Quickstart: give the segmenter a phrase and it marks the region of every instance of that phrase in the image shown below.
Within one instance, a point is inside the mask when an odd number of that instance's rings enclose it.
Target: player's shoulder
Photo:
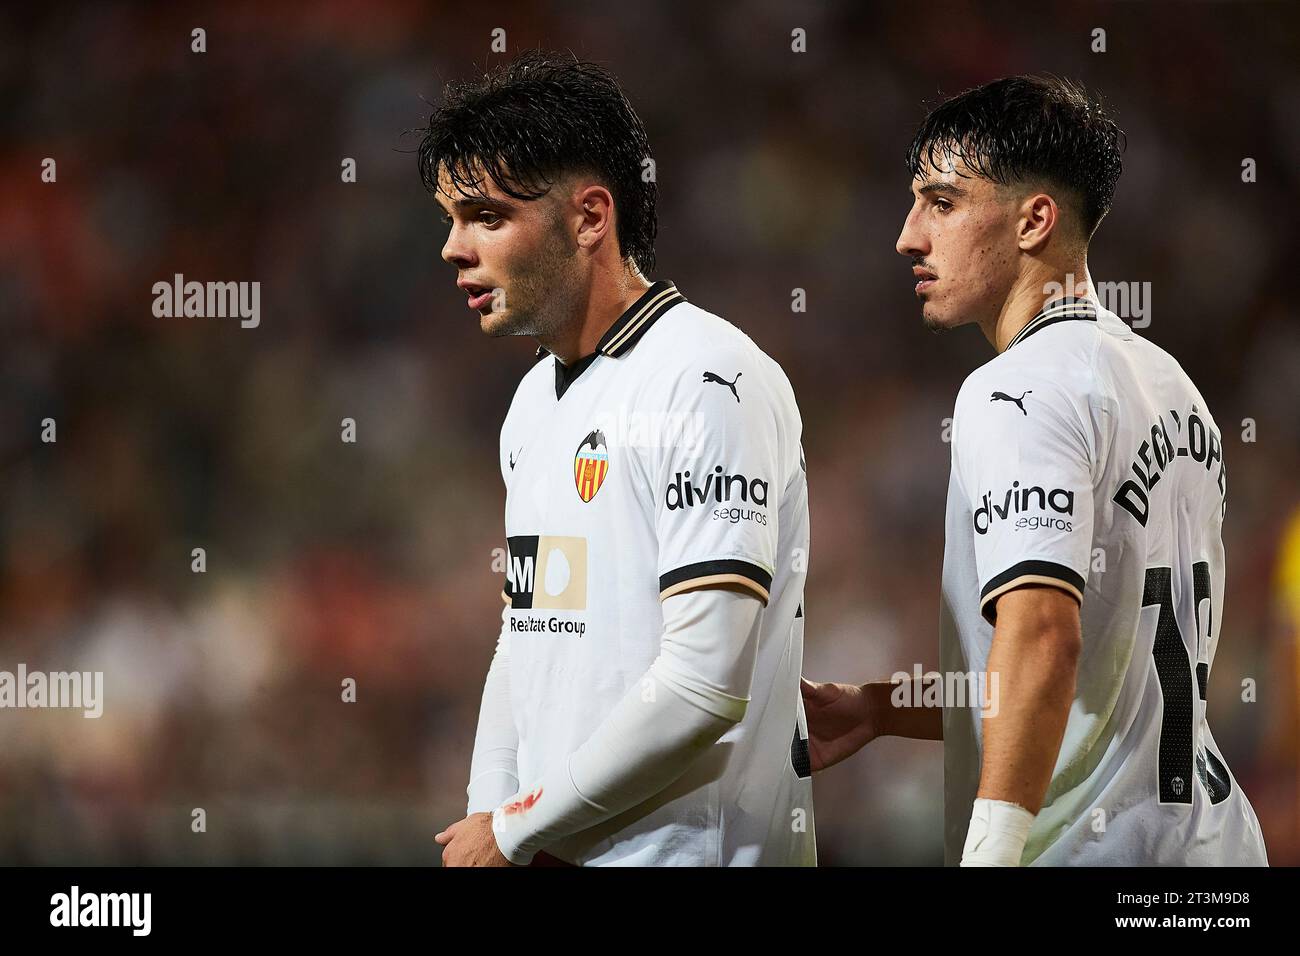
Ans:
[[[1059,415],[1084,415],[1087,409],[1097,405],[1109,388],[1106,375],[1099,362],[1101,340],[1096,322],[1079,321],[1048,328],[1012,345],[970,373],[959,390],[955,411],[957,417],[1001,420],[999,403],[1006,403],[1027,418],[1030,404]]]
[[[758,386],[764,399],[793,402],[793,391],[782,368],[742,330],[721,316],[684,301],[663,315],[639,347],[647,347],[641,358],[655,371],[654,376],[661,387],[670,389],[683,382],[698,384],[704,381],[730,383],[727,388],[739,388],[741,382],[750,387]]]
[[[1134,360],[1130,362],[1133,377],[1148,380],[1174,380],[1179,388],[1190,394],[1192,401],[1204,408],[1205,401],[1192,378],[1177,357],[1155,342],[1130,331]],[[1109,355],[1103,354],[1101,361],[1119,361]]]

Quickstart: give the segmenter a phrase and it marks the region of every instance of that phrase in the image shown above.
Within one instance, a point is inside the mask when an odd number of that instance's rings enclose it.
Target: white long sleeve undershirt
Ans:
[[[506,630],[510,611],[508,605],[503,612],[502,627],[484,685],[470,770],[467,814],[492,811],[518,790],[519,785],[517,765],[518,735],[512,711],[509,666],[509,636]]]
[[[672,595],[663,601],[664,631],[659,655],[643,677],[634,682],[589,738],[564,760],[546,769],[540,778],[503,801],[494,812],[494,830],[500,851],[513,863],[528,865],[537,851],[566,836],[585,830],[645,801],[675,781],[730,728],[745,716],[755,662],[763,602],[753,593],[711,588]],[[490,765],[486,745],[481,764],[476,741],[476,762],[486,774]],[[506,775],[498,770],[491,778],[503,783]],[[500,739],[490,747],[501,748]]]

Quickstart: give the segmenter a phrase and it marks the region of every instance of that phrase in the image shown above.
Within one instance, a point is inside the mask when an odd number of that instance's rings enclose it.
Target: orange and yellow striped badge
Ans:
[[[600,430],[594,430],[585,437],[578,447],[574,461],[575,485],[582,502],[589,502],[594,498],[608,473],[610,463],[605,437]]]

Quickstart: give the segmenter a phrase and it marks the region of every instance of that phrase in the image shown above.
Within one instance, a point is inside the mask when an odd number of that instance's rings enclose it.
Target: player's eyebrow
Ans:
[[[923,196],[939,194],[955,197],[963,197],[967,195],[966,190],[954,184],[940,181],[927,181],[917,188],[917,192]]]
[[[458,209],[491,208],[507,211],[514,209],[514,204],[506,200],[496,199],[485,197],[461,197],[453,201],[453,205]]]

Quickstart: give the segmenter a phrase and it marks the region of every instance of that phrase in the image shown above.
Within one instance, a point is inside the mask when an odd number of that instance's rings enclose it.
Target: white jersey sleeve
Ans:
[[[484,685],[471,762],[468,796],[467,814],[491,811],[519,788],[517,756],[519,740],[511,703],[508,620],[509,610],[508,604],[503,613],[503,624]]]
[[[658,567],[660,599],[694,588],[733,585],[749,589],[766,604],[770,595],[778,542],[777,507],[781,496],[784,405],[781,386],[752,350],[719,348],[703,354],[677,375],[666,391],[665,408],[674,421],[681,423],[680,438],[652,454],[648,470],[657,496],[654,519],[659,549]]]
[[[1082,603],[1089,568],[1093,518],[1093,433],[1089,418],[1057,384],[1038,376],[1015,374],[1016,390],[1002,392],[990,376],[977,373],[968,380],[958,397],[953,426],[953,470],[973,517],[974,554],[980,589],[980,611],[990,624],[996,623],[996,601],[1003,593],[1026,584],[1045,584],[1062,588]]]

